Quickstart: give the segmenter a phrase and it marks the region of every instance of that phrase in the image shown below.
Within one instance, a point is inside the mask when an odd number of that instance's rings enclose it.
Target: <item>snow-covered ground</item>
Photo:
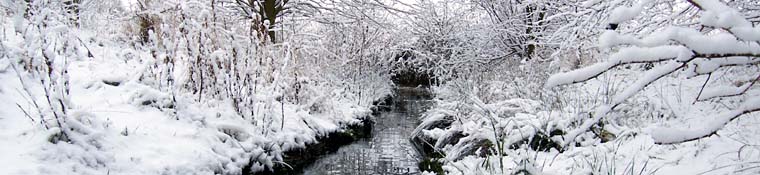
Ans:
[[[415,132],[415,138],[422,140],[440,154],[444,172],[452,174],[760,174],[760,140],[759,131],[760,91],[756,84],[760,79],[757,66],[760,49],[756,2],[707,0],[679,1],[592,1],[584,2],[586,9],[574,7],[566,11],[543,11],[557,14],[547,19],[571,16],[570,24],[560,27],[549,35],[568,41],[573,48],[566,50],[550,41],[543,45],[556,54],[537,54],[538,60],[519,57],[519,66],[488,63],[461,70],[467,73],[455,74],[435,89],[436,105],[422,117],[423,122]],[[528,18],[533,18],[533,6],[553,8],[567,7],[541,3],[526,3]],[[522,13],[493,9],[489,10],[515,15],[519,22]],[[489,4],[498,7],[505,4],[511,10],[514,4],[497,1]],[[500,20],[494,22],[516,28],[522,26]],[[507,18],[495,12],[488,15]],[[589,24],[591,30],[585,31],[584,26]],[[534,19],[527,19],[529,27]],[[584,31],[592,34],[578,35]],[[568,31],[573,34],[562,37]]]
[[[81,1],[0,1],[0,174],[243,174],[245,170],[260,171],[283,163],[283,152],[304,147],[333,132],[338,132],[370,115],[372,102],[391,93],[391,77],[399,67],[433,77],[434,106],[421,117],[422,123],[413,133],[415,141],[432,147],[446,174],[760,174],[760,96],[758,68],[760,61],[760,4],[750,1],[691,0],[687,1],[513,1],[505,0],[385,2],[381,1],[303,1],[296,2],[269,0],[262,4],[286,7],[278,14],[256,13],[257,9],[277,9],[239,1],[173,0],[153,0]]]
[[[579,112],[593,110],[592,108],[580,106],[591,102],[579,102],[567,105],[564,110],[544,111],[546,105],[534,100],[507,98],[511,92],[485,88],[487,96],[480,98],[487,98],[490,102],[478,105],[478,98],[470,96],[471,99],[461,100],[467,93],[459,94],[450,90],[456,89],[450,85],[437,88],[436,93],[438,99],[436,105],[425,115],[423,124],[438,121],[447,116],[457,116],[450,127],[417,131],[444,143],[434,143],[445,156],[441,161],[445,172],[452,174],[508,174],[524,171],[534,174],[749,174],[760,174],[760,130],[756,127],[760,122],[757,114],[751,114],[729,123],[714,136],[679,144],[656,144],[653,135],[676,135],[681,133],[665,133],[653,132],[651,128],[669,127],[684,128],[699,128],[709,124],[716,119],[709,117],[727,110],[721,105],[740,106],[741,97],[719,104],[708,102],[693,103],[704,81],[704,77],[682,81],[669,77],[637,95],[618,111],[611,115],[607,125],[614,125],[621,130],[614,140],[606,142],[591,132],[582,134],[576,145],[560,149],[552,148],[544,151],[531,149],[527,143],[518,143],[516,147],[507,147],[525,139],[529,139],[538,132],[549,136],[554,129],[565,130],[578,125],[572,123],[589,115]],[[600,81],[591,81],[570,92],[582,94],[594,94],[604,84]],[[487,140],[491,143],[503,142],[505,149],[501,156],[490,155],[485,157],[479,156],[479,152],[494,151],[493,144],[485,147],[478,140]],[[457,142],[442,142],[458,131],[466,135]],[[492,121],[499,132],[499,139],[494,139]],[[467,152],[471,147],[476,147],[475,152]],[[560,136],[554,136],[553,140],[559,142]],[[483,116],[489,112],[494,118]],[[591,100],[593,96],[588,95],[587,99]],[[461,156],[467,153],[476,155]],[[498,82],[492,85],[498,87]],[[503,172],[499,167],[503,165]]]
[[[371,113],[369,102],[384,96],[390,92],[389,87],[377,87],[360,98],[342,88],[307,78],[323,78],[330,73],[319,75],[301,75],[302,81],[315,84],[304,85],[301,94],[302,104],[282,97],[282,92],[265,83],[259,84],[261,89],[247,97],[254,99],[248,110],[253,116],[236,113],[232,99],[205,95],[202,101],[192,91],[174,89],[158,86],[147,77],[155,63],[150,49],[115,39],[120,37],[84,28],[80,29],[64,27],[40,29],[40,35],[34,35],[33,24],[23,20],[13,23],[14,16],[3,15],[1,46],[0,71],[0,170],[1,174],[239,174],[248,164],[253,171],[260,171],[281,163],[283,152],[301,148],[332,132],[338,132],[350,125],[358,124]],[[33,45],[41,41],[44,58],[54,57],[52,76],[48,77],[45,70],[29,70],[24,61],[31,61],[30,65],[45,67]],[[187,67],[178,64],[174,77],[178,78],[187,77]],[[47,52],[70,46],[71,42],[85,46],[73,46],[74,52]],[[58,94],[64,85],[68,91],[63,99]],[[49,85],[50,81],[67,80],[65,84]],[[65,111],[60,111],[57,99],[66,104]],[[63,46],[55,44],[62,39],[75,41],[68,42]],[[48,87],[52,95],[46,95],[43,87]],[[67,67],[66,74],[57,68]],[[175,88],[182,89],[181,79]],[[389,81],[375,83],[389,85]],[[61,139],[63,132],[68,138]]]

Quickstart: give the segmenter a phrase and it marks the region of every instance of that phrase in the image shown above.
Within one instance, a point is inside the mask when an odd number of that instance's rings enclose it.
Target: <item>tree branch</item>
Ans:
[[[716,120],[712,121],[706,122],[707,127],[695,130],[682,130],[669,128],[663,129],[655,129],[650,132],[656,144],[673,144],[682,143],[712,136],[716,134],[718,130],[722,129],[725,125],[743,115],[760,111],[760,100],[756,99],[753,100],[745,101],[740,109],[727,112],[715,116]]]

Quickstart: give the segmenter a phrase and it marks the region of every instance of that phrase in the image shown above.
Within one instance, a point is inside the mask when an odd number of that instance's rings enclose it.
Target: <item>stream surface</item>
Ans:
[[[304,175],[321,175],[328,174],[339,175],[396,174],[420,174],[417,164],[418,164],[420,157],[411,143],[409,139],[410,135],[417,125],[421,114],[430,106],[430,96],[426,89],[420,88],[415,88],[399,87],[390,111],[385,111],[380,114],[375,116],[371,138],[363,139],[342,147],[337,151],[320,158],[311,165],[304,169]]]

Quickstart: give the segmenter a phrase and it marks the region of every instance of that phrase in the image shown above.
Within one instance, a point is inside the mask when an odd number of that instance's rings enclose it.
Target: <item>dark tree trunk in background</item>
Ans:
[[[287,0],[283,0],[281,3],[283,4],[277,4],[277,0],[261,0],[259,1],[263,1],[261,8],[260,14],[263,18],[269,22],[267,30],[269,38],[270,39],[272,43],[276,43],[276,34],[274,30],[272,29],[276,26],[278,16],[282,14],[283,6],[289,1]]]
[[[70,21],[77,26],[79,26],[79,17],[81,0],[66,0],[62,3],[64,3]]]
[[[256,29],[262,37],[267,36],[272,43],[277,43],[277,38],[276,33],[274,29],[278,22],[278,18],[282,16],[287,8],[284,6],[290,1],[288,0],[237,0],[238,5],[240,5],[244,14],[245,15],[251,18],[254,18],[253,22],[258,23],[253,25],[260,26],[267,26],[265,27],[256,27]]]
[[[545,16],[545,8],[541,7],[538,7],[534,5],[528,5],[525,10],[527,15],[526,21],[527,27],[525,33],[528,38],[529,42],[523,52],[525,54],[524,57],[528,59],[532,59],[533,54],[535,53],[537,36],[536,32],[541,32],[542,28],[542,22]],[[538,22],[538,24],[534,23]]]

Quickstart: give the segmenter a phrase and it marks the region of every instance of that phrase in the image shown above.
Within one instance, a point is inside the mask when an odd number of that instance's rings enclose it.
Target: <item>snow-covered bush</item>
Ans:
[[[504,29],[504,36],[522,36],[508,39],[512,42],[531,37],[533,42],[521,43],[520,47],[537,46],[533,59],[518,58],[514,61],[501,59],[481,64],[477,56],[496,52],[471,52],[443,60],[457,60],[457,65],[475,65],[447,67],[448,79],[434,87],[435,103],[415,132],[415,140],[431,147],[434,154],[443,154],[442,162],[445,172],[455,174],[521,173],[536,174],[598,173],[653,174],[660,172],[672,172],[703,161],[704,157],[713,157],[717,147],[703,148],[714,145],[728,145],[728,151],[735,151],[735,145],[752,150],[757,149],[746,141],[735,144],[731,140],[746,140],[754,129],[748,128],[755,120],[750,117],[743,119],[738,115],[755,115],[757,92],[753,82],[757,81],[758,44],[754,35],[758,34],[755,2],[728,1],[729,8],[718,1],[592,1],[583,2],[567,1],[531,1],[516,5],[502,1],[476,1],[495,20],[481,25],[501,27],[524,22],[545,13],[545,19],[524,24],[521,29],[536,27],[538,33],[528,34],[521,30]],[[726,166],[698,169],[688,172],[752,172],[749,164],[726,165],[722,162],[710,161],[712,165],[722,164]],[[515,100],[533,101],[537,107],[507,115],[494,115],[499,108],[507,108]],[[491,31],[472,27],[462,31],[454,25],[448,25],[458,38]],[[498,47],[507,48],[497,44],[461,44],[448,47],[452,50],[461,50]],[[669,157],[689,150],[697,150],[690,162],[672,165],[665,162],[685,159]],[[657,144],[676,143],[718,134],[722,136],[701,142],[664,146]],[[549,144],[553,149],[537,149],[534,139]],[[707,129],[661,129],[669,125],[678,128],[694,127]],[[523,11],[538,6],[536,13],[530,14]],[[467,24],[466,20],[460,20],[449,24]],[[471,16],[484,13],[474,9]],[[497,18],[510,19],[500,24]],[[547,73],[568,71],[551,76]],[[732,163],[741,158],[731,157]],[[543,88],[567,85],[560,88]],[[714,115],[720,118],[701,117]]]
[[[17,9],[13,14],[15,18],[15,32],[19,34],[18,43],[4,43],[3,46],[6,59],[11,59],[13,63],[20,64],[11,64],[23,86],[24,93],[28,96],[26,103],[33,104],[30,108],[22,108],[30,119],[38,121],[45,129],[53,129],[59,131],[58,136],[50,142],[69,141],[69,135],[73,133],[73,129],[68,126],[66,121],[71,119],[70,113],[76,109],[76,105],[70,101],[70,82],[69,67],[71,62],[92,57],[91,52],[86,48],[85,43],[68,28],[77,25],[77,21],[72,19],[77,15],[68,11],[63,2],[53,1],[34,1],[29,3],[21,2],[6,4]],[[42,88],[39,92],[37,88]]]
[[[325,19],[306,18],[289,13],[277,22],[277,43],[271,43],[257,34],[256,24],[241,13],[236,3],[229,1],[145,1],[127,2],[124,7],[120,1],[75,1],[78,13],[73,13],[69,1],[3,1],[0,19],[3,23],[0,68],[1,117],[2,143],[26,143],[1,150],[4,158],[22,161],[24,166],[0,169],[0,173],[43,174],[239,174],[265,170],[282,164],[284,152],[303,148],[334,132],[340,132],[350,126],[359,124],[370,115],[372,102],[391,93],[389,59],[400,36],[384,28],[391,22],[380,6],[367,7],[354,4],[362,10],[350,9],[339,13],[325,11],[321,16],[333,16]],[[362,13],[363,18],[347,17],[348,13]],[[49,164],[43,168],[29,167],[39,164]],[[32,127],[23,122],[34,122]]]
[[[610,59],[580,69],[554,75],[548,79],[546,86],[550,87],[587,81],[615,68],[629,64],[646,63],[655,64],[652,68],[645,70],[644,74],[612,98],[608,103],[598,107],[589,120],[564,136],[564,146],[572,143],[575,138],[597,124],[619,106],[644,88],[664,77],[677,75],[687,77],[708,76],[694,103],[710,99],[736,96],[743,97],[743,102],[733,109],[717,115],[709,124],[700,128],[687,130],[669,129],[654,129],[649,132],[657,143],[680,143],[713,135],[725,125],[742,115],[760,110],[757,99],[751,97],[758,95],[751,89],[758,78],[752,74],[758,71],[750,65],[757,64],[760,51],[760,30],[737,11],[718,1],[690,1],[689,5],[700,10],[699,25],[656,28],[649,31],[655,31],[640,38],[610,30],[601,35],[599,41],[600,46],[608,48],[623,46],[608,57]],[[643,1],[630,7],[626,6],[616,7],[609,20],[610,24],[618,25],[637,16],[645,6],[657,6],[662,4],[655,2]],[[745,70],[737,75],[738,84],[716,87],[707,86],[713,73],[722,73],[728,68]]]

